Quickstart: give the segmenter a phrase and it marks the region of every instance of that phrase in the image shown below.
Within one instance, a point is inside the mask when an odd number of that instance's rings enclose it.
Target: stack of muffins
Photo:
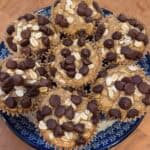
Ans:
[[[52,10],[52,14],[50,18],[37,14],[26,14],[20,17],[9,26],[6,33],[5,41],[11,54],[9,57],[1,61],[0,78],[0,110],[10,115],[23,115],[27,113],[37,112],[34,118],[37,129],[45,141],[60,148],[70,149],[82,146],[88,143],[96,133],[98,128],[100,114],[103,113],[107,120],[116,120],[125,121],[137,118],[145,114],[150,103],[150,81],[149,77],[145,76],[144,71],[135,63],[145,55],[149,40],[144,25],[134,18],[128,17],[122,14],[118,15],[103,16],[103,12],[98,3],[93,0],[57,0],[53,3]]]

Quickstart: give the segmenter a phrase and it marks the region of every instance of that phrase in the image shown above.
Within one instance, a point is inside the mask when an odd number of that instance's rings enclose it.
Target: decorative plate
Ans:
[[[106,121],[105,121],[103,117],[100,117],[102,123],[107,124],[107,126],[104,130],[99,132],[93,139],[90,144],[86,145],[83,149],[84,150],[107,150],[115,145],[119,143],[130,135],[137,127],[140,123],[142,121],[143,117],[140,118],[133,121],[124,123],[122,122],[116,122],[110,123]],[[22,116],[18,117],[11,117],[3,113],[1,113],[1,115],[12,130],[15,134],[28,144],[38,150],[54,150],[55,148],[51,145],[48,144],[44,142],[36,130],[34,126],[27,118]],[[138,62],[145,70],[149,75],[150,73],[150,55],[147,54],[143,59]],[[3,42],[1,43],[0,44],[0,59],[3,59],[9,55],[9,53]],[[50,16],[50,7],[46,7],[38,11],[37,12],[43,15]],[[103,9],[103,15],[106,16],[111,14],[111,12],[105,9]]]

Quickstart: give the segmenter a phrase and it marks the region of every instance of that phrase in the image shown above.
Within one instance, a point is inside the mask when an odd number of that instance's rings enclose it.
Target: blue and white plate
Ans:
[[[116,145],[122,141],[130,135],[137,127],[140,123],[142,121],[143,117],[140,118],[130,122],[125,123],[121,122],[114,122],[111,126],[107,127],[104,131],[99,132],[96,136],[91,142],[91,143],[87,145],[82,149],[87,150],[107,150],[112,147]],[[1,113],[2,116],[8,125],[12,130],[15,134],[28,144],[37,149],[38,150],[54,150],[54,148],[52,145],[48,145],[48,144],[44,142],[36,130],[34,126],[31,122],[28,121],[28,119],[22,116],[18,117],[11,117],[5,114]],[[147,74],[150,74],[150,55],[146,55],[139,63],[145,70]],[[3,42],[1,43],[0,44],[0,59],[3,59],[9,55],[9,53],[5,46]],[[46,7],[38,11],[38,13],[48,16],[50,16],[50,7]],[[109,15],[112,13],[109,11],[104,9],[103,12],[104,16]]]

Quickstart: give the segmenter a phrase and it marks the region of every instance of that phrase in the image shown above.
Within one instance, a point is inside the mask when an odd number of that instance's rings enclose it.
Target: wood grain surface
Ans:
[[[7,25],[16,18],[20,15],[22,15],[26,12],[29,12],[51,4],[51,0],[0,0],[0,40],[2,40],[4,35],[4,31]],[[127,14],[133,16],[137,17],[140,20],[149,28],[150,22],[150,0],[99,0],[101,7],[104,7],[109,9],[116,13],[118,13],[122,12]],[[135,132],[131,135],[124,141],[120,144],[113,148],[113,150],[150,150],[150,114],[147,114],[142,123]],[[11,132],[2,120],[0,122],[0,150],[32,150],[32,148],[24,143]]]

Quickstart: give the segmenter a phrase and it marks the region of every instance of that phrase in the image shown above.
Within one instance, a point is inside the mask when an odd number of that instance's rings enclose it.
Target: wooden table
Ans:
[[[32,11],[51,4],[51,0],[0,0],[0,40],[4,39],[3,38],[4,32],[5,27],[15,18],[16,18],[20,15],[22,15],[26,12]],[[123,12],[125,13],[136,17],[146,24],[148,28],[149,27],[150,21],[150,10],[149,12],[150,4],[150,0],[99,0],[101,4],[101,6],[109,9],[117,13]],[[134,133],[128,137],[125,141],[113,148],[113,150],[150,150],[150,114],[147,114],[145,118],[142,123]],[[32,150],[32,148],[31,148],[14,135],[5,125],[3,121],[0,121],[0,150]]]

